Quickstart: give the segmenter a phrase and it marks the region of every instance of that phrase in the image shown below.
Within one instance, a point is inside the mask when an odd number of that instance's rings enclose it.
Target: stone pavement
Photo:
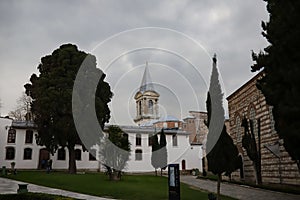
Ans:
[[[75,198],[79,199],[96,200],[109,200],[108,198],[104,198],[88,195],[63,190],[57,189],[41,186],[36,185],[29,183],[28,184],[28,191],[31,192],[46,193],[50,194],[66,196]],[[0,178],[0,194],[16,193],[18,188],[18,184],[24,184],[24,182],[16,181],[9,179],[4,178]]]
[[[300,195],[289,194],[261,189],[251,187],[247,186],[227,183],[222,182],[221,185],[221,194],[232,197],[237,199],[246,200],[296,200],[300,200]],[[211,192],[216,192],[217,188],[217,182],[209,180],[200,179],[196,179],[196,177],[194,176],[181,176],[180,181],[189,185]]]

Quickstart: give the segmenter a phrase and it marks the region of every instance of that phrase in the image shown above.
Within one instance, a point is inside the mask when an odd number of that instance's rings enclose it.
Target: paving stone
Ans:
[[[300,199],[300,195],[291,194],[261,189],[248,186],[233,184],[221,182],[221,194],[235,198],[243,200],[294,200],[298,200]],[[200,179],[196,179],[196,177],[194,176],[181,176],[180,178],[181,182],[185,183],[192,186],[211,192],[215,192],[216,194],[217,188],[217,182],[215,181]]]

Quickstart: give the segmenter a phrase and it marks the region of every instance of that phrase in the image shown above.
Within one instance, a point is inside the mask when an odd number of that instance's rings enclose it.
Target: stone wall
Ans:
[[[228,98],[227,96],[229,111],[229,116],[230,134],[239,151],[243,158],[243,169],[240,169],[232,174],[232,178],[238,180],[243,180],[253,182],[255,182],[255,173],[252,161],[248,157],[245,150],[242,146],[242,137],[244,134],[244,128],[240,126],[244,116],[248,119],[253,119],[256,128],[254,128],[255,132],[256,141],[258,140],[257,135],[257,119],[260,118],[261,122],[261,143],[260,145],[261,149],[262,179],[263,183],[300,184],[300,178],[297,166],[295,162],[291,160],[283,145],[283,141],[279,139],[274,127],[274,122],[272,114],[272,107],[266,104],[265,96],[257,89],[256,82],[263,74],[259,73],[233,93]],[[279,147],[277,157],[266,147],[273,148]],[[242,171],[244,171],[244,177],[242,177]]]
[[[184,130],[190,133],[189,138],[190,143],[199,144],[203,144],[204,139],[205,139],[208,132],[208,129],[206,125],[205,126],[205,122],[207,119],[207,114],[206,112],[196,111],[189,111],[189,116],[183,119],[184,123],[183,126],[183,130]]]

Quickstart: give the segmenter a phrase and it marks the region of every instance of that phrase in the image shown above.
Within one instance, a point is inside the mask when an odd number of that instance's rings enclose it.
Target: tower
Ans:
[[[135,94],[134,98],[136,102],[136,118],[133,120],[139,125],[159,118],[158,108],[158,104],[159,96],[160,96],[154,89],[153,83],[152,83],[148,67],[148,62],[146,62],[146,64],[143,76],[141,85],[138,92]]]

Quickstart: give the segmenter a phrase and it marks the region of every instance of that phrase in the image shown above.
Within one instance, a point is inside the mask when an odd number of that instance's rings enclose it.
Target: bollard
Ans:
[[[2,176],[3,176],[7,175],[6,166],[2,166]]]
[[[213,193],[209,193],[208,196],[208,200],[216,200],[217,199],[215,195]]]
[[[17,193],[27,193],[28,191],[27,186],[29,185],[27,184],[18,184],[19,188],[17,191]]]

